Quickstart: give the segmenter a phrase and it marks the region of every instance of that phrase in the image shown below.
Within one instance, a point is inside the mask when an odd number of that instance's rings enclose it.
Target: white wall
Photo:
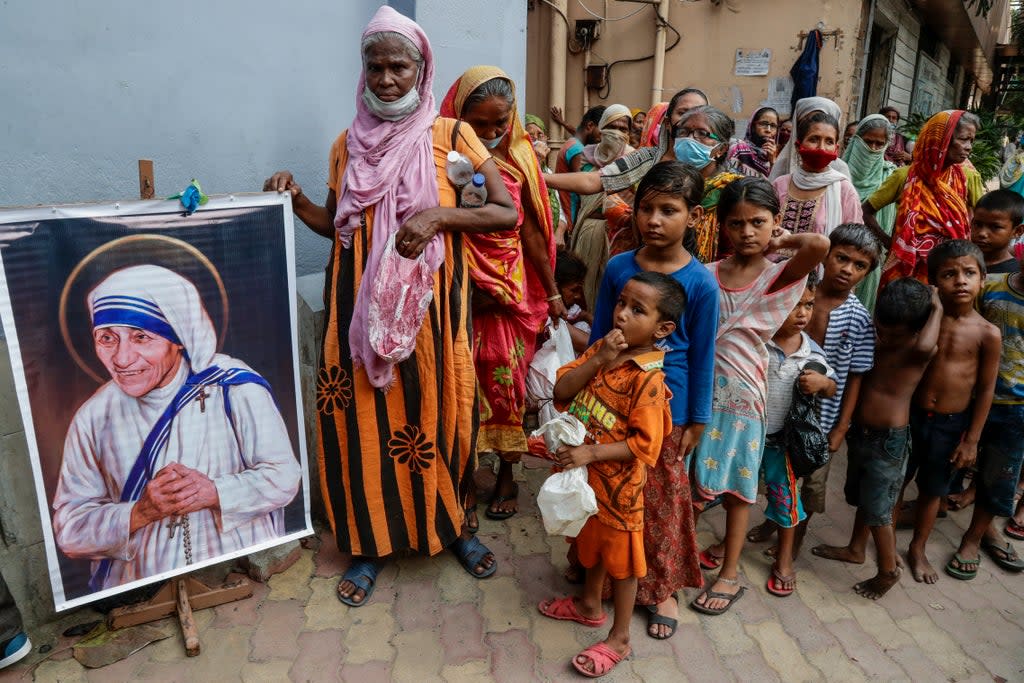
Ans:
[[[450,86],[467,68],[476,65],[493,65],[504,69],[516,83],[521,115],[526,113],[524,108],[525,98],[527,3],[523,1],[509,2],[502,0],[416,0],[416,19],[430,38],[437,58],[434,93],[439,104]]]
[[[292,170],[310,197],[323,199],[330,142],[352,121],[359,68],[359,34],[382,0],[292,0],[286,3],[182,0],[152,4],[117,0],[78,4],[63,0],[12,0],[0,4],[0,206],[134,198],[138,196],[137,158],[154,159],[157,197],[175,194],[195,175],[209,194],[260,190],[267,175],[280,168]],[[468,0],[401,0],[399,7],[412,8],[434,44],[438,74],[435,91],[439,98],[466,66],[496,62],[522,83],[525,66],[526,3]],[[322,270],[330,242],[303,229],[296,231],[299,274]]]

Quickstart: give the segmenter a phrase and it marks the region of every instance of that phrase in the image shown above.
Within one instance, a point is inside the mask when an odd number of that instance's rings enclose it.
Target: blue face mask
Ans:
[[[711,153],[712,149],[690,137],[676,139],[674,146],[674,153],[678,161],[689,164],[701,170],[710,164],[712,160]]]

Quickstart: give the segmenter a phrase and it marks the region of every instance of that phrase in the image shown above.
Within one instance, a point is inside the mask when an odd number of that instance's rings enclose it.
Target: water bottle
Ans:
[[[447,177],[454,187],[460,189],[470,184],[474,175],[474,169],[472,163],[466,156],[455,150],[448,152],[447,158],[446,169]]]
[[[487,198],[487,192],[485,186],[485,177],[482,173],[477,173],[472,176],[472,182],[464,187],[461,194],[461,204],[463,208],[478,208],[485,205]]]

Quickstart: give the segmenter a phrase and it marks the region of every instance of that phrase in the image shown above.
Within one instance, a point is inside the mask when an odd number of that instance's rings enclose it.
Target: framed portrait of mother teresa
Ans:
[[[0,210],[0,309],[30,454],[56,608],[65,609],[269,547],[310,534],[308,475],[299,382],[292,214],[289,198],[273,194],[215,197],[194,214],[184,215],[177,201],[149,201]]]

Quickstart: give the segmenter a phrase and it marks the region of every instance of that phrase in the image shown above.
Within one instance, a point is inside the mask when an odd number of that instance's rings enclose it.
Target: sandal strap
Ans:
[[[739,579],[730,579],[722,577],[719,575],[716,580],[721,582],[727,585],[735,586],[739,585]]]

